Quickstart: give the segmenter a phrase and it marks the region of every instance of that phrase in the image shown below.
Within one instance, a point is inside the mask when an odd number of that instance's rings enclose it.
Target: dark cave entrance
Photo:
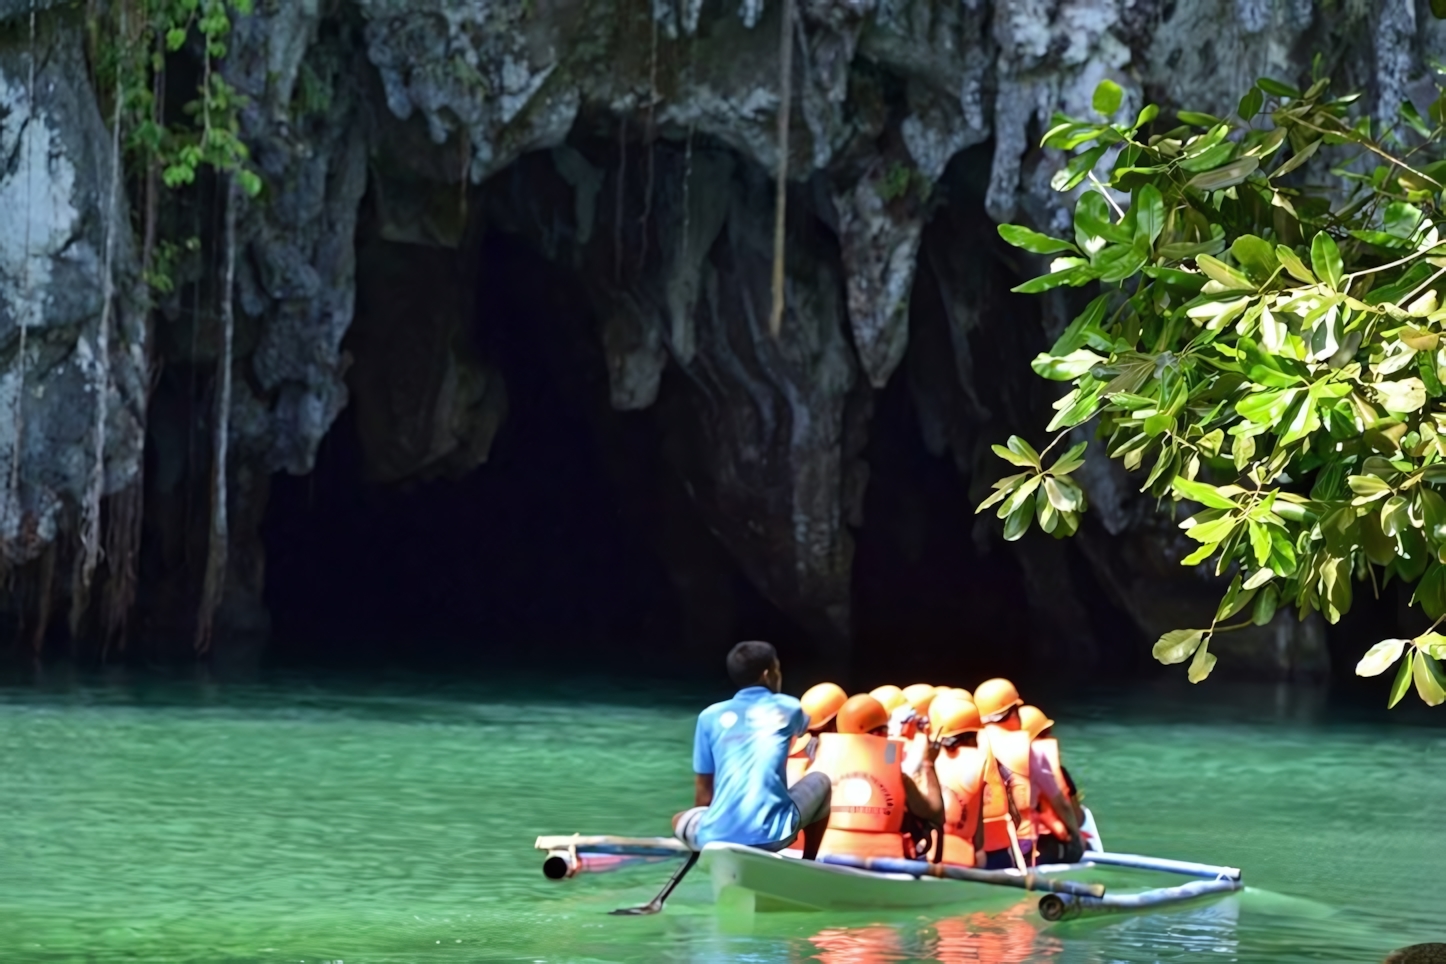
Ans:
[[[281,664],[387,664],[426,667],[512,666],[672,675],[716,672],[727,645],[741,637],[770,638],[786,654],[806,644],[798,628],[756,592],[688,506],[680,485],[662,462],[662,422],[679,388],[671,371],[652,410],[616,413],[608,404],[607,372],[588,299],[575,271],[548,260],[519,237],[493,228],[454,251],[378,240],[360,241],[357,324],[347,343],[358,359],[348,382],[354,397],[328,434],[310,476],[275,476],[263,532],[267,558],[266,599],[273,625],[272,659]],[[425,365],[459,338],[505,382],[505,411],[484,463],[455,472],[444,460],[404,479],[389,479],[407,456],[367,446],[378,408],[406,407],[417,378],[395,377],[379,386],[365,382],[368,352],[394,366]],[[368,315],[395,331],[412,326],[421,345],[367,339]],[[426,328],[449,312],[463,318],[440,338]],[[358,399],[358,386],[383,398]]]

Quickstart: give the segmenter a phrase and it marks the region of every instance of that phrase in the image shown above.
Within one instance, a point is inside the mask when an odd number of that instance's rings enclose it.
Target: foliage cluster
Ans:
[[[163,183],[172,189],[192,185],[203,167],[234,176],[242,190],[254,197],[263,189],[259,175],[248,166],[249,152],[239,134],[239,115],[247,99],[225,80],[216,65],[226,56],[234,17],[251,14],[254,0],[117,0],[104,15],[91,17],[97,89],[118,97],[127,167],[134,171],[158,170]],[[200,65],[194,95],[182,105],[180,119],[164,116],[167,58],[186,49],[192,44]],[[183,242],[159,241],[147,266],[147,279],[161,293],[173,287],[168,266],[183,247],[195,248],[195,238]]]
[[[1047,429],[1062,437],[1093,419],[1108,456],[1143,474],[1143,490],[1159,499],[1198,507],[1179,525],[1198,546],[1182,563],[1207,564],[1230,582],[1209,625],[1166,633],[1153,651],[1162,663],[1190,663],[1187,676],[1198,683],[1216,665],[1209,643],[1217,632],[1270,621],[1280,605],[1335,622],[1351,607],[1355,581],[1378,590],[1394,578],[1415,586],[1412,601],[1439,624],[1446,612],[1446,359],[1446,242],[1441,241],[1446,161],[1437,159],[1446,125],[1446,98],[1437,99],[1424,116],[1409,102],[1389,121],[1356,112],[1357,95],[1332,96],[1320,77],[1304,91],[1267,78],[1251,86],[1231,119],[1182,110],[1171,125],[1152,104],[1131,121],[1115,122],[1123,92],[1108,80],[1096,90],[1094,119],[1056,118],[1043,146],[1072,153],[1052,184],[1060,192],[1084,188],[1073,210],[1073,238],[1054,238],[1014,224],[998,229],[1008,243],[1054,259],[1049,273],[1016,287],[1021,293],[1094,284],[1099,291],[1032,367],[1043,378],[1070,383]],[[1024,472],[1002,479],[980,509],[996,506],[1008,539],[1019,539],[1035,520],[1056,537],[1074,533],[1086,499],[1069,475],[1083,463],[1083,442],[1049,465],[1017,436],[994,451]],[[1384,640],[1363,658],[1357,672],[1374,676],[1401,660],[1389,702],[1397,703],[1412,683],[1427,704],[1446,702],[1446,638],[1431,630],[1411,640]]]

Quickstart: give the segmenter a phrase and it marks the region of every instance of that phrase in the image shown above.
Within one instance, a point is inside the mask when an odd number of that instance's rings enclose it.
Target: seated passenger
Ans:
[[[1037,854],[1039,863],[1072,863],[1081,860],[1085,848],[1080,826],[1080,817],[1069,780],[1060,761],[1058,741],[1053,736],[1053,721],[1036,707],[1027,705],[1019,708],[1019,716],[1023,730],[1031,736],[1031,785],[1034,797],[1033,806],[1038,818]]]
[[[808,731],[794,740],[787,760],[787,779],[790,786],[796,783],[802,776],[815,756],[818,733],[836,731],[836,715],[847,699],[847,695],[841,687],[829,682],[814,685],[801,696],[800,702],[809,719]]]
[[[936,775],[941,788],[945,809],[941,851],[930,857],[935,862],[971,867],[981,864],[984,858],[984,824],[981,818],[985,783],[985,768],[994,764],[985,752],[979,748],[977,738],[982,725],[977,707],[972,700],[947,693],[934,699],[930,712],[931,734],[939,743],[940,751],[935,763]]]
[[[819,854],[845,854],[858,857],[898,857],[913,856],[904,831],[905,814],[910,814],[935,827],[942,822],[943,804],[932,762],[938,751],[936,744],[911,770],[904,769],[904,742],[887,736],[889,714],[881,703],[867,693],[851,697],[837,714],[837,732],[819,734],[817,754],[808,774],[828,774],[833,788],[830,818]]]
[[[743,642],[734,647],[727,659],[728,674],[740,689],[733,698],[708,707],[699,715],[694,742],[695,806],[674,817],[675,834],[693,850],[715,841],[743,844],[774,852],[788,847],[801,833],[805,859],[816,857],[828,819],[831,784],[824,775],[805,775],[791,788],[787,785],[785,762],[792,740],[806,731],[809,721],[798,699],[781,694],[782,674],[774,646],[764,642]]]
[[[1032,802],[1030,738],[1022,731],[1018,710],[1022,702],[1013,683],[1005,679],[996,678],[982,682],[975,692],[975,699],[984,727],[981,743],[996,765],[997,773],[986,767],[986,790],[983,816],[985,827],[986,869],[1020,868],[1034,863],[1034,839],[1036,835]]]

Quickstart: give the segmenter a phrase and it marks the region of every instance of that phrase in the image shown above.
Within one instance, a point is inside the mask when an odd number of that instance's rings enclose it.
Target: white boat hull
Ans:
[[[715,843],[705,846],[700,865],[709,873],[716,903],[725,911],[774,911],[861,910],[966,905],[996,909],[1036,895],[1020,889],[963,881],[883,873],[803,860],[735,844]],[[1088,869],[1085,865],[1060,865],[1035,871],[1046,877],[1064,877]]]

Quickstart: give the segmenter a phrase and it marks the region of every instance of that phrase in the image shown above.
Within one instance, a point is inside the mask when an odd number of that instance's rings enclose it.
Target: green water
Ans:
[[[605,910],[650,898],[668,871],[655,866],[557,883],[543,879],[531,837],[555,832],[657,834],[690,798],[689,748],[693,713],[713,692],[615,691],[579,686],[544,693],[525,681],[489,685],[289,683],[218,687],[196,683],[0,687],[0,961],[9,962],[448,962],[748,961],[853,964],[911,960],[958,962],[1378,961],[1391,946],[1446,938],[1438,883],[1446,879],[1446,731],[1423,716],[1295,722],[1258,694],[1222,704],[1190,703],[1201,690],[1162,699],[1113,696],[1052,706],[1070,767],[1082,782],[1110,848],[1241,866],[1253,888],[1239,897],[1182,912],[1049,927],[1022,902],[1014,912],[988,917],[932,913],[786,914],[731,920],[714,913],[703,875],[685,882],[662,916],[612,919]]]

